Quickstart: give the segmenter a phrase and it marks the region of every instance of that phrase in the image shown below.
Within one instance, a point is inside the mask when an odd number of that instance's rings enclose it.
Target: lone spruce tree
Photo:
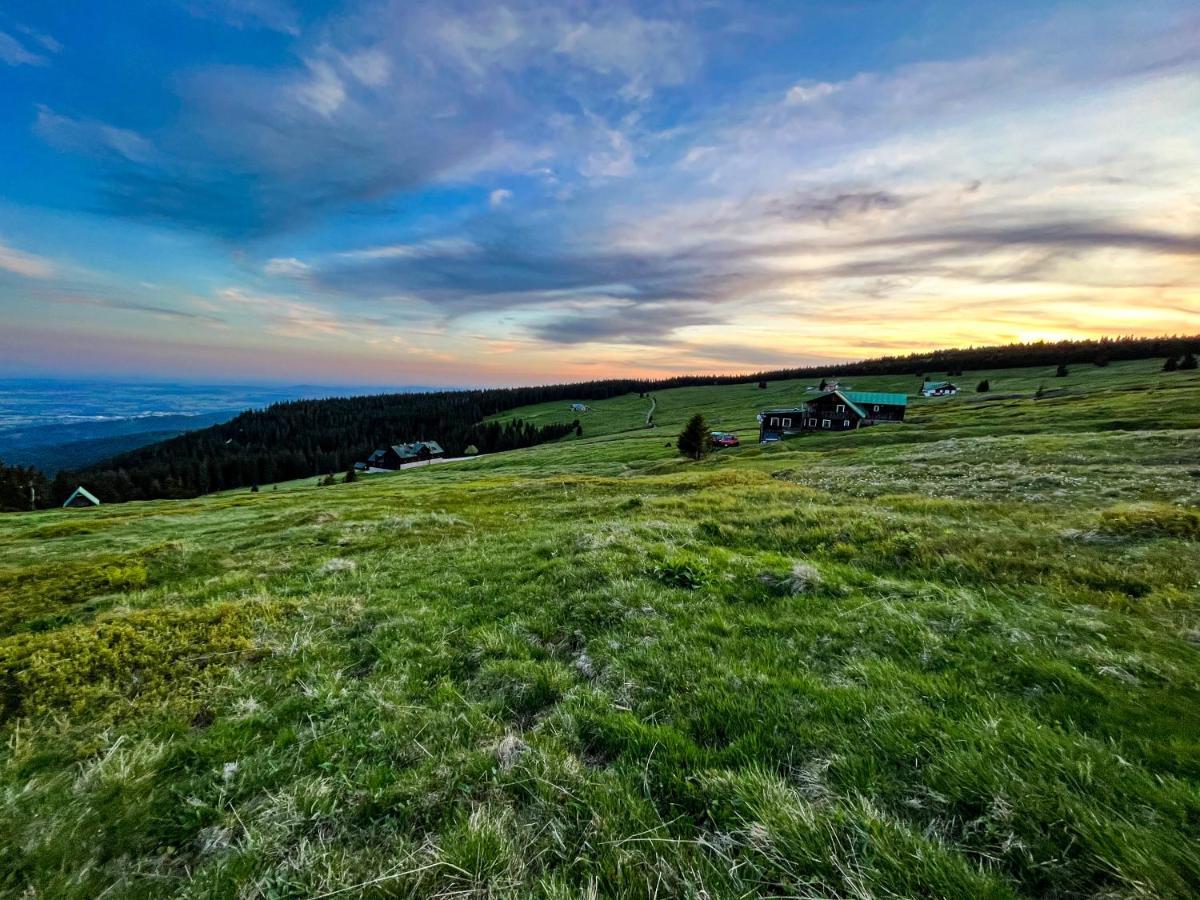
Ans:
[[[1178,366],[1179,370],[1184,371],[1196,370],[1198,367],[1198,363],[1195,354],[1189,350],[1183,357]]]
[[[677,448],[682,455],[699,461],[709,450],[709,439],[708,427],[703,416],[697,412],[689,421],[677,439]]]

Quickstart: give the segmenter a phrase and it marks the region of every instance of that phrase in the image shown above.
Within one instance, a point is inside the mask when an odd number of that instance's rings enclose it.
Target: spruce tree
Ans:
[[[699,460],[709,451],[709,433],[707,425],[702,414],[697,413],[689,421],[679,436],[677,442],[677,448],[681,454],[692,459]]]
[[[1055,373],[1056,377],[1065,377],[1069,375],[1069,371],[1066,365],[1062,363],[1060,363],[1057,368]]]
[[[1176,372],[1179,367],[1177,359],[1173,356],[1166,358],[1162,367],[1162,372]]]
[[[985,379],[980,382],[977,387],[977,392],[984,393],[990,391],[990,384],[989,380]]]
[[[1180,362],[1178,368],[1181,370],[1196,370],[1198,366],[1197,360],[1193,352],[1188,351]]]

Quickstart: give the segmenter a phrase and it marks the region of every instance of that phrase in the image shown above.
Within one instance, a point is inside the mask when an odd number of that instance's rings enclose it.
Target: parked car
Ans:
[[[712,432],[710,435],[710,442],[716,447],[734,447],[739,446],[739,440],[736,434],[725,432]]]

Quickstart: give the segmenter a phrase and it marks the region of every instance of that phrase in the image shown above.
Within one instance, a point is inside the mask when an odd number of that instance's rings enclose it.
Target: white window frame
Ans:
[[[835,408],[835,413],[840,414],[844,414],[846,410],[845,405],[840,404]]]
[[[822,419],[821,424],[821,428],[827,428],[831,427],[831,419]]]
[[[851,423],[849,419],[845,419],[843,428],[844,427],[849,428]]]
[[[784,418],[782,421],[782,426],[786,428],[791,427],[792,423],[791,418]]]
[[[778,427],[779,423],[779,417],[771,417],[769,425]]]
[[[878,412],[880,408],[877,404],[873,406],[873,411]]]

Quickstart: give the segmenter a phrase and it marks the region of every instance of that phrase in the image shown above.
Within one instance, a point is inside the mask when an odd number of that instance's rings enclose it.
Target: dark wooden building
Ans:
[[[403,465],[438,458],[444,458],[445,452],[436,441],[420,441],[407,444],[394,445],[375,451],[367,460],[366,467],[371,468],[395,470],[400,469]]]
[[[894,393],[849,391],[835,390],[823,393],[797,407],[768,409],[759,414],[760,443],[779,440],[792,435],[813,431],[846,431],[879,423],[903,421],[907,406],[907,395]]]

